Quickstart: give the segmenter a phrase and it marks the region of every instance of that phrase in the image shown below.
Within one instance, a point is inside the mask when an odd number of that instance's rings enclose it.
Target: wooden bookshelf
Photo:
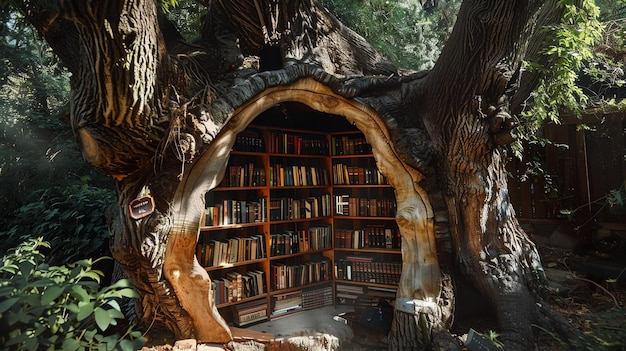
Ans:
[[[212,278],[218,308],[227,321],[237,326],[244,326],[263,320],[276,318],[305,309],[325,306],[336,301],[336,284],[367,290],[367,285],[390,292],[395,290],[399,277],[397,267],[401,262],[400,240],[395,218],[395,198],[393,189],[378,170],[369,145],[359,131],[331,133],[253,125],[237,136],[222,183],[207,194],[205,221],[200,227],[197,257]],[[371,267],[361,261],[353,266],[349,258],[361,257],[371,261]],[[346,262],[350,262],[351,276],[344,275]],[[379,276],[378,280],[365,273],[363,268]],[[397,279],[382,279],[383,274]],[[226,287],[236,290],[229,293]],[[221,258],[214,258],[217,251]]]

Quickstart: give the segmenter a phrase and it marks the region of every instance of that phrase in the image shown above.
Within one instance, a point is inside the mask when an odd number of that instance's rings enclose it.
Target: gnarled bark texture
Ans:
[[[553,20],[554,3],[537,0],[465,0],[454,31],[433,71],[400,76],[396,67],[362,38],[344,26],[313,0],[212,0],[200,40],[194,46],[185,42],[160,13],[158,0],[113,0],[91,1],[58,0],[53,2],[24,2],[22,10],[72,72],[71,122],[86,161],[118,180],[119,202],[111,211],[112,251],[140,292],[140,317],[147,325],[158,321],[182,338],[194,337],[203,341],[228,342],[232,333],[215,308],[208,275],[193,256],[206,192],[220,182],[235,135],[264,110],[279,102],[298,101],[322,112],[343,116],[360,127],[373,147],[378,166],[394,186],[398,205],[397,219],[403,239],[403,269],[389,346],[394,350],[428,350],[435,336],[450,328],[454,305],[450,276],[441,272],[434,232],[450,231],[457,263],[496,310],[506,350],[532,350],[532,323],[548,321],[549,312],[537,307],[544,279],[536,248],[519,226],[507,195],[504,147],[511,139],[512,117],[531,90],[519,87],[522,81],[521,61],[538,49],[529,45],[539,26]],[[131,219],[128,204],[147,189],[156,201],[155,212],[143,219]]]

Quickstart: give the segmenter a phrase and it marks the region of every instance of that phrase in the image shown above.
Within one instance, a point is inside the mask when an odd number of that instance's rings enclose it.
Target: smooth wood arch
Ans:
[[[218,312],[210,295],[204,308],[192,299],[198,296],[198,289],[209,291],[210,279],[195,258],[195,248],[198,238],[197,234],[203,211],[205,193],[218,185],[224,175],[230,151],[238,134],[244,130],[259,114],[278,104],[286,102],[296,102],[304,104],[319,112],[342,116],[357,127],[371,145],[377,166],[389,181],[395,192],[397,205],[396,221],[399,227],[402,239],[402,255],[403,267],[397,295],[396,309],[411,314],[426,313],[440,316],[437,306],[441,288],[441,274],[437,256],[434,229],[434,214],[426,192],[418,184],[425,176],[404,162],[396,151],[387,128],[377,113],[367,106],[334,93],[330,88],[312,78],[305,78],[288,85],[268,88],[231,113],[230,118],[210,146],[185,174],[172,203],[174,222],[167,246],[164,265],[164,272],[169,281],[176,280],[175,289],[181,303],[197,324],[199,320],[206,320],[207,313],[212,314],[218,322],[199,329],[210,329],[205,336],[199,335],[200,340],[215,340],[215,335],[210,335],[217,325],[228,328]]]

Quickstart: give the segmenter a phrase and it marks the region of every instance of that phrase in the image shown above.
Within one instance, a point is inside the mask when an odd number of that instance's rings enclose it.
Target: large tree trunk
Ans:
[[[514,126],[510,113],[510,102],[518,82],[521,64],[538,18],[546,7],[544,1],[464,1],[454,31],[435,67],[427,78],[424,101],[427,107],[424,117],[426,128],[433,141],[439,182],[447,205],[455,255],[462,271],[490,303],[498,319],[502,341],[506,350],[531,350],[534,344],[532,324],[540,323],[541,315],[537,302],[541,302],[545,278],[536,247],[519,225],[508,196],[505,146],[512,140],[511,131]]]
[[[119,201],[111,213],[112,251],[140,292],[140,316],[146,326],[159,321],[182,338],[194,337],[204,341],[226,342],[232,337],[210,294],[210,279],[194,257],[198,229],[204,205],[204,194],[220,181],[235,136],[263,109],[283,101],[300,101],[322,112],[343,115],[360,127],[374,146],[376,160],[396,189],[399,209],[397,219],[403,238],[403,269],[390,344],[391,350],[426,350],[433,341],[433,332],[449,329],[453,306],[449,276],[441,274],[434,239],[439,203],[445,201],[457,262],[496,310],[507,350],[532,350],[532,322],[541,321],[546,312],[536,306],[544,279],[536,249],[517,222],[507,194],[504,147],[510,140],[512,127],[509,102],[517,90],[520,67],[538,18],[545,18],[553,4],[537,0],[465,0],[454,31],[435,68],[428,74],[398,76],[396,67],[312,0],[259,1],[213,0],[199,46],[185,44],[165,21],[159,21],[158,0],[58,1],[51,4],[25,2],[24,12],[72,72],[72,125],[86,160],[118,181]],[[144,218],[132,219],[127,205],[147,189],[155,200],[155,212]],[[261,67],[272,71],[259,73],[243,64],[243,56],[260,55]],[[263,54],[271,46],[278,57]]]

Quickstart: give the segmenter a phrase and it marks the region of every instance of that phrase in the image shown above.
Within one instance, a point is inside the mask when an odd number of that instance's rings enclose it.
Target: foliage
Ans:
[[[376,48],[382,52],[400,67],[418,70],[424,70],[432,68],[441,51],[442,47],[452,30],[461,1],[455,0],[441,2],[437,7],[429,7],[416,0],[402,1],[371,0],[365,1],[343,0],[323,0],[322,3],[329,8],[330,12],[335,14],[341,22],[357,32]]]
[[[31,201],[20,207],[13,213],[13,217],[5,219],[8,230],[0,231],[0,235],[3,239],[0,245],[0,252],[27,240],[32,237],[42,237],[52,245],[48,254],[50,261],[54,264],[59,264],[89,257],[97,257],[108,254],[108,240],[109,234],[104,215],[106,207],[115,201],[115,194],[110,190],[88,186],[88,184],[37,190],[33,192]]]
[[[4,252],[31,237],[42,236],[53,245],[48,257],[55,265],[87,257],[97,257],[108,253],[108,231],[104,222],[104,208],[114,200],[111,181],[95,171],[82,159],[71,130],[58,116],[66,116],[66,103],[69,99],[69,74],[59,64],[58,60],[18,13],[0,9],[0,135],[0,181],[3,185],[0,189],[0,207],[4,210],[0,218],[0,252]]]
[[[20,15],[7,11],[0,11],[0,50],[3,54],[0,58],[0,180],[4,186],[0,190],[0,207],[9,213],[30,200],[28,195],[34,190],[47,188],[53,185],[71,185],[79,183],[80,176],[90,176],[94,182],[100,182],[105,185],[103,178],[84,162],[77,162],[81,157],[71,130],[58,117],[66,116],[66,103],[69,99],[69,75],[59,64],[58,60],[47,46],[38,39],[36,33],[26,24]]]
[[[198,2],[194,1],[183,1],[185,2],[180,2],[174,7],[169,9],[166,13],[169,20],[173,23],[185,40],[192,42],[199,36],[199,30],[202,26],[201,22],[207,9]]]
[[[142,347],[144,342],[140,332],[121,326],[124,317],[117,300],[123,298],[134,298],[138,296],[127,280],[121,280],[110,286],[101,288],[99,283],[102,273],[92,269],[93,260],[82,260],[66,266],[50,266],[44,262],[44,257],[39,248],[51,246],[40,238],[30,240],[22,244],[3,257],[0,269],[0,342],[2,350],[62,350],[66,351],[83,350],[136,350]],[[118,329],[124,331],[120,336]]]
[[[572,209],[561,209],[559,214],[566,216],[571,222],[576,222],[574,216],[576,212],[584,208],[590,207],[590,205],[600,205],[600,207],[594,209],[594,211],[588,219],[582,224],[575,227],[575,230],[577,230],[595,219],[607,208],[610,212],[616,213],[623,212],[626,207],[625,201],[626,195],[626,181],[619,189],[612,189],[605,195],[595,200]]]
[[[170,8],[171,7],[169,6],[174,7],[178,6],[178,0],[160,0],[161,10],[165,13],[169,12]]]
[[[579,83],[594,105],[607,109],[626,109],[626,101],[622,98],[626,96],[626,75],[624,71],[624,60],[626,56],[626,1],[622,0],[615,1],[595,0],[601,10],[600,19],[604,25],[604,31],[602,36],[597,42],[592,59],[584,63],[581,77]]]
[[[519,126],[515,132],[518,138],[511,147],[516,158],[523,159],[524,144],[529,151],[527,155],[526,173],[521,176],[520,181],[530,178],[535,180],[540,179],[545,183],[544,191],[554,197],[562,196],[551,174],[545,170],[543,151],[549,145],[559,148],[568,148],[568,145],[556,144],[544,137],[542,127],[547,123],[559,123],[563,114],[569,113],[579,116],[587,109],[595,105],[599,101],[590,85],[598,84],[602,76],[607,83],[612,75],[612,87],[619,83],[619,69],[609,69],[609,61],[601,59],[597,49],[605,36],[606,20],[601,20],[616,10],[607,8],[603,1],[599,1],[603,6],[603,13],[593,0],[558,0],[557,5],[562,12],[560,23],[543,29],[547,34],[542,53],[546,63],[524,62],[525,69],[539,74],[540,79],[527,104],[528,108],[519,115]],[[607,73],[612,70],[612,74]]]
[[[525,62],[526,69],[540,73],[541,77],[539,84],[533,93],[531,108],[523,112],[520,117],[522,121],[518,135],[523,140],[537,141],[537,132],[547,120],[558,124],[561,111],[568,110],[578,115],[586,106],[588,99],[581,88],[577,85],[578,73],[584,62],[590,60],[593,56],[592,49],[602,32],[602,25],[599,19],[600,10],[592,0],[583,0],[580,7],[575,6],[575,0],[558,0],[557,5],[563,12],[560,23],[544,29],[550,32],[544,44],[543,54],[548,57],[549,66],[545,66],[536,62]]]
[[[503,350],[504,348],[504,344],[499,340],[500,334],[495,331],[491,330],[487,330],[482,336],[484,337],[495,346],[499,349]]]

